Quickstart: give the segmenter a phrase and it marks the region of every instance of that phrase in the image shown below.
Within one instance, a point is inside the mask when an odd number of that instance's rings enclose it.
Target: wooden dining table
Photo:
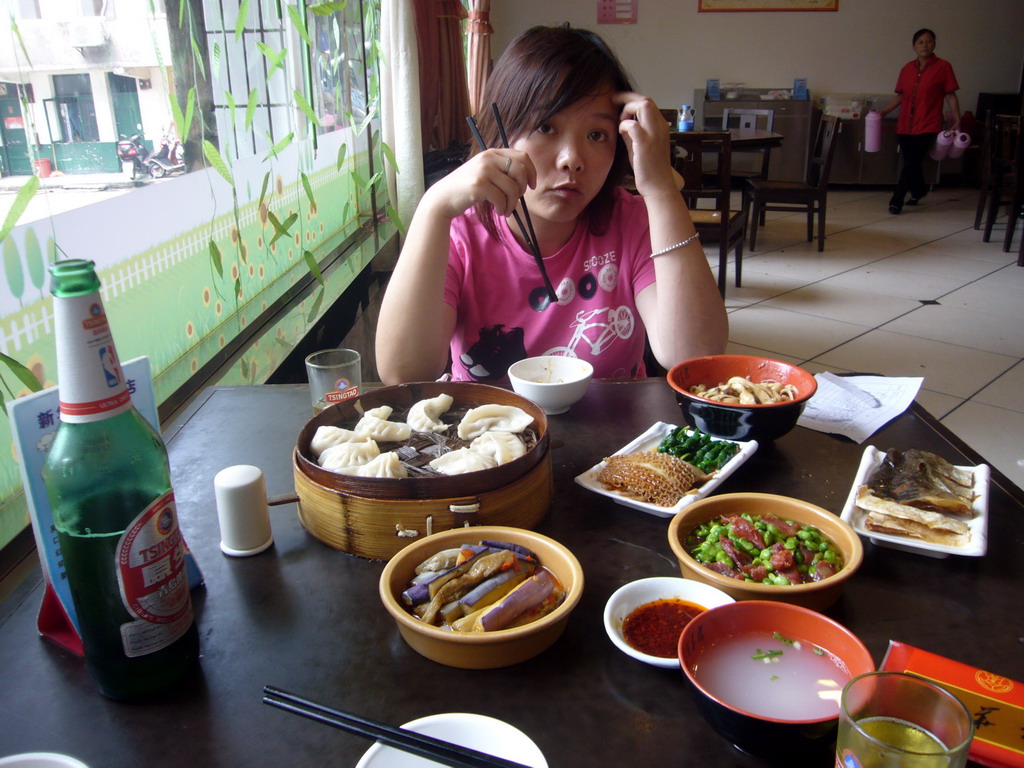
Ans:
[[[621,505],[574,482],[574,478],[658,422],[681,423],[680,411],[664,378],[625,382],[593,381],[585,397],[564,414],[549,417],[554,488],[550,510],[536,529],[570,547],[586,574],[583,594],[561,638],[539,656],[508,668],[478,671],[450,668],[425,659],[406,645],[378,599],[378,580],[385,565],[329,548],[302,529],[293,503],[271,507],[274,546],[257,556],[234,558],[222,555],[212,478],[228,465],[253,464],[263,469],[271,496],[293,491],[291,457],[299,431],[312,415],[308,389],[302,385],[211,387],[165,431],[182,529],[206,581],[193,591],[202,655],[196,674],[155,701],[128,705],[98,695],[80,658],[38,635],[35,622],[43,587],[36,571],[0,605],[0,755],[45,750],[73,755],[93,768],[155,768],[189,766],[354,767],[369,742],[261,704],[262,687],[272,685],[391,725],[442,712],[473,712],[500,718],[526,732],[539,746],[551,767],[640,765],[760,766],[709,728],[699,713],[681,671],[648,666],[624,655],[607,639],[601,619],[606,600],[619,586],[639,578],[680,575],[667,540],[668,519]],[[935,558],[865,543],[864,562],[828,615],[856,632],[879,664],[891,640],[898,640],[1019,681],[1024,679],[1024,558],[1024,493],[993,470],[989,506],[988,548],[985,556]],[[928,449],[958,464],[977,464],[981,458],[915,404],[862,444],[802,427],[758,449],[715,493],[754,491],[795,496],[840,514],[866,446]]]

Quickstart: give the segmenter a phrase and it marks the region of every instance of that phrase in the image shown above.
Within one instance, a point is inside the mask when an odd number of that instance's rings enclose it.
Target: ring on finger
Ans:
[[[504,174],[508,175],[512,164],[512,159],[513,158],[509,157],[506,160],[506,164],[504,169],[503,172]]]

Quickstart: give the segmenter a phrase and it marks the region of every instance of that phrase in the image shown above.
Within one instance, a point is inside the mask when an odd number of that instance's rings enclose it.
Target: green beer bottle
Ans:
[[[177,519],[167,453],[160,436],[133,406],[102,304],[99,281],[92,261],[68,260],[51,264],[61,422],[49,449],[43,473],[88,667],[101,693],[116,700],[145,698],[180,678],[198,659],[198,635],[193,615],[184,560],[185,550]]]

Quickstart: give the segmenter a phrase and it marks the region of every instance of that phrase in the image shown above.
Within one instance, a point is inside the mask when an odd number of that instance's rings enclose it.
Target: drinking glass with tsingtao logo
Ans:
[[[360,353],[355,350],[338,348],[318,351],[311,354],[305,360],[314,413],[318,413],[331,405],[359,396],[361,384],[361,362]]]
[[[964,768],[973,734],[973,717],[962,702],[946,689],[917,676],[898,672],[871,672],[854,678],[844,688],[841,700],[836,759],[836,768]]]

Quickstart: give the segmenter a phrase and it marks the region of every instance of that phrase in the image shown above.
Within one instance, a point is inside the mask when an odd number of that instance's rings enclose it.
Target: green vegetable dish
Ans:
[[[708,474],[718,470],[740,451],[740,447],[737,443],[726,440],[716,440],[699,430],[686,427],[679,427],[659,442],[658,451],[669,454],[688,462]]]
[[[813,526],[799,524],[772,516],[758,516],[744,513],[740,515],[723,516],[699,525],[690,533],[685,542],[686,550],[700,563],[710,569],[739,580],[782,586],[820,581],[836,574],[843,566],[842,558],[834,544]]]

